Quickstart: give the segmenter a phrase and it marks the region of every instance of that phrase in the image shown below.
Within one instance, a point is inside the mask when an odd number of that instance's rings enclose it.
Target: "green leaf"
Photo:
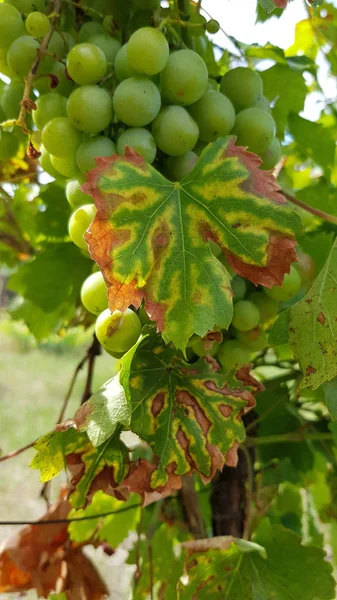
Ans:
[[[325,400],[330,416],[333,421],[337,421],[337,377],[336,377],[330,381],[325,382],[323,385],[324,394],[325,396]]]
[[[53,182],[40,188],[39,198],[42,200],[44,207],[43,211],[39,211],[36,218],[37,220],[38,231],[49,238],[64,238],[68,236],[69,204],[66,199],[64,187],[57,183]]]
[[[181,475],[197,471],[205,481],[210,479],[217,468],[221,469],[226,457],[230,464],[235,464],[236,453],[235,448],[237,442],[242,442],[244,438],[244,428],[241,421],[242,410],[247,410],[254,405],[254,398],[249,390],[249,386],[254,386],[254,380],[247,378],[247,372],[237,374],[238,379],[232,379],[216,370],[216,366],[206,360],[202,359],[192,365],[177,357],[176,351],[170,347],[166,347],[157,336],[145,341],[138,350],[131,365],[130,382],[130,397],[132,404],[132,416],[130,429],[151,446],[157,459],[157,467],[152,475],[151,484],[153,488],[160,487],[166,483],[170,474]]]
[[[74,520],[68,527],[70,538],[77,543],[82,543],[91,539],[96,532],[95,538],[109,543],[112,548],[116,548],[127,536],[130,532],[136,529],[139,522],[141,511],[139,497],[133,493],[127,501],[120,501],[113,497],[106,495],[102,491],[98,491],[93,497],[91,504],[86,508],[75,511],[74,509],[69,512],[68,518],[81,518],[98,514],[103,513],[113,512],[121,510],[121,512],[104,517],[76,522]]]
[[[329,176],[330,169],[334,163],[335,149],[335,141],[331,136],[329,130],[320,124],[305,119],[295,114],[296,108],[290,110],[294,111],[289,117],[289,130],[295,141],[301,150],[307,156],[311,157],[316,164],[322,166],[326,176]]]
[[[269,14],[273,12],[276,8],[276,5],[274,1],[272,0],[258,0],[259,5],[265,10],[267,14]]]
[[[41,475],[40,478],[41,482],[46,482],[57,476],[65,468],[65,455],[72,452],[79,444],[82,445],[87,436],[80,436],[73,428],[63,432],[50,432],[38,440],[33,446],[37,453],[31,462],[29,466],[40,471]]]
[[[283,13],[283,9],[277,8],[274,10],[269,11],[271,12],[266,12],[266,9],[264,9],[262,4],[258,1],[257,8],[256,22],[264,22],[272,17],[274,17],[279,18]]]
[[[232,600],[282,600],[288,599],[305,600],[310,597],[319,600],[333,600],[335,596],[335,583],[332,576],[332,567],[325,559],[325,553],[319,548],[301,545],[301,537],[278,525],[271,526],[266,519],[261,525],[254,541],[265,549],[268,558],[264,558],[259,547],[247,542],[242,547],[242,541],[233,540],[229,548],[226,538],[218,538],[218,546],[223,543],[225,549],[220,548],[197,552],[189,548],[188,555],[184,561],[189,580],[186,586],[180,583],[181,600],[188,600],[194,596],[201,600],[223,600],[228,597]],[[201,542],[212,542],[212,540],[201,540]],[[197,547],[198,541],[193,544]]]
[[[277,319],[272,326],[269,333],[268,341],[271,346],[276,346],[289,343],[289,332],[290,312],[290,308],[280,313]]]
[[[98,210],[90,230],[86,235],[92,256],[101,268],[109,288],[109,308],[124,310],[131,304],[138,308],[144,296],[147,311],[162,332],[165,342],[172,341],[177,348],[184,350],[193,333],[203,336],[215,326],[228,329],[232,318],[232,297],[229,274],[219,260],[212,254],[208,242],[212,239],[219,245],[236,271],[256,284],[260,283],[269,286],[282,282],[284,274],[294,259],[294,234],[300,231],[300,219],[291,206],[282,203],[282,197],[271,174],[258,168],[257,158],[234,145],[234,138],[228,137],[216,141],[205,149],[193,171],[181,182],[170,182],[131,150],[127,156],[99,159],[97,168],[90,172],[88,181],[84,186],[85,191],[94,197]]]
[[[71,243],[61,243],[57,244],[51,244],[39,252],[36,258],[19,266],[18,271],[10,278],[9,287],[37,306],[47,314],[58,310],[60,305],[64,305],[69,311],[69,306],[75,307],[83,280],[89,275],[91,267],[90,261],[82,255],[77,247]]]
[[[33,334],[38,341],[44,340],[52,333],[59,328],[62,323],[66,318],[69,307],[61,304],[56,311],[47,313],[31,302],[27,301],[22,301],[19,305],[10,310],[11,317],[15,320],[23,320],[32,334]],[[71,313],[69,313],[69,317],[71,317]]]
[[[335,241],[325,265],[311,288],[303,299],[291,308],[290,329],[290,342],[296,358],[299,360],[303,374],[300,384],[300,388],[308,387],[315,389],[323,383],[332,379],[337,375],[337,363],[336,359],[337,349],[337,307],[336,303],[337,283],[337,241]]]

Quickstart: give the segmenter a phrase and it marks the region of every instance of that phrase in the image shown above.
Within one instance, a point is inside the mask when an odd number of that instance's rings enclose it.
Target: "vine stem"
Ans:
[[[37,56],[30,71],[25,79],[25,84],[23,97],[21,101],[21,107],[18,119],[14,124],[20,126],[24,133],[28,134],[29,132],[27,128],[26,119],[27,113],[32,107],[33,102],[30,97],[33,86],[33,83],[40,64],[43,57],[46,54],[50,40],[56,28],[60,15],[62,0],[55,0],[54,7],[50,23],[50,29],[46,36],[42,40],[40,47],[37,51]]]
[[[324,433],[316,432],[303,435],[303,433],[297,432],[293,432],[286,434],[280,434],[260,437],[260,438],[247,437],[245,443],[245,447],[250,447],[256,445],[266,445],[276,443],[301,442],[306,441],[319,441],[326,440],[333,441],[333,433]]]
[[[177,5],[181,20],[186,22],[188,20],[189,16],[189,9],[190,5],[189,0],[177,0]],[[191,38],[190,33],[187,27],[183,27],[181,31],[181,36],[183,41],[188,48],[192,48],[192,42]]]
[[[327,222],[337,225],[337,217],[315,208],[303,202],[292,195],[288,193],[281,189],[281,194],[287,199],[294,204],[306,211],[314,215]]]
[[[252,512],[252,508],[254,487],[254,470],[251,457],[248,450],[246,446],[241,446],[242,451],[246,462],[247,472],[246,498],[245,517],[243,536],[243,539],[248,540],[250,539],[250,532]]]

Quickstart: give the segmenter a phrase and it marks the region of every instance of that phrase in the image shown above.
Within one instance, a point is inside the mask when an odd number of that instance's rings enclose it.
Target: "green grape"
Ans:
[[[236,109],[240,110],[246,108],[254,106],[263,92],[263,85],[260,77],[254,70],[244,67],[237,67],[227,72],[222,78],[220,85],[220,91],[229,98],[234,105]]]
[[[68,98],[67,109],[68,116],[73,125],[78,129],[83,132],[91,134],[96,134],[105,129],[112,120],[113,114],[112,100],[110,95],[106,90],[95,85],[87,85],[74,90]]]
[[[150,27],[144,27],[134,32],[131,36],[128,42],[127,49],[128,62],[131,68],[144,75],[154,75],[161,72],[167,64],[169,57],[169,46],[165,37],[160,31]]]
[[[168,106],[161,111],[153,123],[152,128],[152,132],[157,145],[162,151],[171,156],[182,156],[192,149],[197,142],[199,133],[198,126],[189,114],[186,109],[180,106]]]
[[[302,284],[301,277],[300,275],[294,266],[291,266],[289,274],[285,274],[282,286],[275,286],[270,289],[265,288],[264,291],[267,295],[269,297],[275,300],[282,301],[286,301],[291,299],[297,295],[301,288]]]
[[[65,46],[66,52],[67,54],[76,44],[74,37],[68,32],[66,31],[62,31],[63,45]]]
[[[155,141],[151,133],[147,130],[143,128],[130,128],[121,134],[117,142],[117,151],[120,156],[124,156],[126,146],[132,148],[150,164],[154,161],[157,151]]]
[[[60,178],[61,176],[59,172],[54,168],[51,162],[51,156],[49,152],[42,146],[43,147],[40,147],[41,156],[39,158],[39,163],[42,169],[52,177],[56,179]]]
[[[234,296],[234,301],[236,301],[243,300],[246,294],[247,290],[247,286],[246,281],[242,278],[240,276],[236,275],[237,276],[234,276],[231,282],[231,285]]]
[[[143,11],[138,11],[134,13],[131,19],[130,24],[130,29],[131,33],[132,33],[141,28],[150,26],[152,25],[152,21],[153,13],[151,10],[141,10]]]
[[[36,110],[34,110],[32,114],[34,123],[39,130],[42,130],[47,123],[54,118],[61,117],[66,117],[67,114],[66,109],[67,101],[65,97],[57,93],[49,93],[40,96],[36,102]]]
[[[128,61],[128,45],[124,44],[120,49],[117,54],[115,60],[114,66],[116,78],[120,82],[128,78],[133,77],[138,75],[137,71],[131,68]]]
[[[67,49],[66,43],[65,42],[61,35],[56,31],[54,31],[51,37],[50,41],[48,45],[48,51],[54,54],[59,58],[63,58],[66,53]],[[50,58],[49,64],[53,64],[54,60],[52,57],[48,57]]]
[[[263,162],[260,169],[267,170],[271,170],[278,163],[280,159],[282,154],[282,150],[281,145],[279,141],[276,137],[273,137],[270,143],[264,152],[260,152],[260,157]]]
[[[97,318],[95,328],[95,332],[98,340],[105,349],[116,353],[128,351],[137,341],[141,333],[142,326],[138,315],[129,308],[123,313],[117,310],[112,313],[109,309],[105,309]]]
[[[206,36],[202,34],[202,36],[192,38],[193,50],[203,59],[207,59],[208,40]]]
[[[208,80],[208,84],[207,89],[208,91],[212,90],[215,91],[219,91],[219,86],[216,80],[212,78],[209,78]]]
[[[55,62],[51,71],[52,75],[57,76],[58,84],[56,88],[57,93],[62,95],[68,97],[75,88],[75,83],[66,76],[66,69],[62,62],[55,61]],[[34,84],[36,88],[36,83],[40,80],[36,80]],[[44,79],[43,77],[39,79]],[[49,80],[48,83],[49,86]]]
[[[20,103],[23,97],[24,93],[24,85],[21,81],[17,81],[13,79],[10,84],[6,85],[3,90],[2,94],[1,103],[7,119],[14,119],[18,117],[20,110]]]
[[[170,156],[167,160],[167,167],[170,178],[175,181],[180,181],[189,175],[193,169],[197,162],[199,156],[194,152],[190,151],[185,154],[181,156]]]
[[[119,41],[108,35],[100,33],[102,34],[97,34],[89,38],[89,43],[93,44],[102,50],[105,55],[108,65],[114,65],[115,59],[118,52],[121,48],[121,45]]]
[[[43,12],[45,9],[45,0],[5,0],[7,4],[14,6],[19,12],[24,13],[30,13],[35,10]]]
[[[105,54],[99,47],[89,43],[82,43],[74,46],[70,51],[67,57],[67,70],[70,76],[77,84],[82,85],[94,84],[100,80],[105,74],[107,67],[107,60]]]
[[[84,173],[91,170],[97,166],[95,158],[102,157],[109,157],[116,153],[116,146],[110,139],[104,136],[98,136],[89,139],[89,140],[82,143],[77,150],[76,157],[77,164],[80,170]]]
[[[0,46],[0,72],[4,75],[8,76],[10,79],[13,75],[10,70],[7,63],[7,49],[1,48]]]
[[[151,9],[152,10],[160,7],[160,0],[131,0],[132,7],[134,11]]]
[[[206,25],[206,21],[205,17],[204,17],[197,12],[194,12],[188,21],[188,28],[189,34],[193,37],[198,37],[204,34],[205,29]]]
[[[206,349],[204,344],[202,340],[202,338],[195,336],[197,337],[191,339],[188,345],[193,351],[196,355],[200,357],[209,356],[215,356],[217,353],[219,349],[220,345],[217,341],[213,341],[211,348],[207,349]]]
[[[15,75],[24,76],[29,72],[37,56],[37,51],[39,47],[39,42],[30,36],[22,36],[15,39],[7,51],[7,58],[8,66]]]
[[[1,3],[0,6],[0,48],[7,50],[15,39],[16,39],[23,34],[24,30],[23,22],[19,11],[13,6],[9,4]]]
[[[249,295],[248,300],[254,303],[258,307],[260,314],[260,319],[263,323],[270,320],[277,316],[279,309],[279,302],[269,297],[263,292],[256,291]]]
[[[217,20],[213,19],[212,19],[208,21],[206,25],[206,31],[211,34],[217,34],[220,29],[220,25]]]
[[[270,114],[271,114],[272,111],[271,110],[270,104],[267,98],[263,95],[262,95],[258,98],[257,102],[254,105],[255,108],[259,108],[263,110],[264,110]]]
[[[66,196],[68,201],[70,205],[73,209],[77,208],[85,204],[89,204],[92,200],[91,196],[90,196],[82,191],[81,188],[85,180],[84,178],[82,179],[76,179],[68,181],[66,188]]]
[[[237,370],[244,365],[250,363],[251,353],[250,348],[236,340],[225,340],[220,346],[218,352],[217,357],[221,365],[226,372],[233,370]]]
[[[219,92],[211,90],[208,90],[196,103],[189,107],[189,111],[199,127],[199,137],[202,141],[209,142],[215,141],[218,137],[222,137],[228,135],[234,126],[235,120],[235,111],[233,106],[229,99]]]
[[[93,220],[96,214],[96,207],[92,204],[86,204],[76,209],[71,215],[69,220],[68,229],[70,237],[74,244],[83,250],[88,250],[87,244],[83,236],[86,231]]]
[[[260,314],[257,306],[253,303],[247,300],[240,300],[234,304],[232,324],[239,331],[247,331],[252,329],[257,326],[260,320]]]
[[[201,57],[194,51],[187,49],[183,49],[175,52],[170,55],[167,65],[161,73],[160,79],[163,96],[171,103],[186,106],[197,102],[203,95],[206,91],[208,83],[208,71],[205,63]]]
[[[48,152],[54,156],[57,156],[63,158],[71,157],[75,155],[77,149],[81,142],[81,134],[77,131],[68,118],[64,117],[58,117],[49,121],[42,130],[42,142]]]
[[[161,104],[160,92],[153,82],[148,79],[141,77],[131,77],[121,82],[117,87],[113,96],[113,104],[114,110],[118,119],[129,126],[138,127],[142,127],[150,123],[155,119],[159,112]]]
[[[266,150],[272,139],[275,133],[275,124],[272,118],[268,113],[261,109],[252,107],[243,110],[236,115],[235,125],[232,133],[237,136],[236,144],[239,146],[248,146],[249,150],[258,154],[259,154]]]
[[[61,175],[68,179],[73,179],[79,176],[80,174],[76,161],[74,157],[59,157],[51,155],[50,157],[52,165]]]
[[[19,146],[19,142],[17,138],[11,133],[2,130],[2,134],[0,138],[0,161],[8,160],[14,156],[15,156],[18,150]]]
[[[36,38],[41,38],[47,35],[50,29],[50,22],[48,18],[44,13],[38,12],[33,12],[28,15],[26,22],[26,28],[29,34]]]
[[[264,350],[268,344],[268,339],[267,335],[265,331],[259,327],[252,329],[253,330],[243,332],[241,331],[236,331],[236,338],[243,344],[247,346],[250,350],[254,352],[258,352]]]
[[[80,43],[88,41],[90,37],[91,37],[98,34],[104,34],[105,32],[104,28],[102,24],[95,21],[89,21],[87,22],[86,22],[80,27],[78,36],[78,40]]]
[[[107,309],[108,307],[107,288],[102,274],[99,270],[86,278],[81,289],[81,300],[84,307],[91,313],[98,315]]]

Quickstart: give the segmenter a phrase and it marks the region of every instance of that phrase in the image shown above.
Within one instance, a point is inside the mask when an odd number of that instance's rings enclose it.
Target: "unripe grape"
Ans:
[[[73,125],[82,132],[96,134],[103,130],[108,126],[112,119],[113,113],[112,100],[110,95],[106,90],[95,85],[85,85],[74,90],[68,98],[67,107],[67,111],[68,117]]]
[[[212,19],[207,22],[206,27],[207,32],[211,34],[216,34],[220,30],[220,26],[217,20]]]
[[[243,67],[238,67],[228,71],[222,78],[220,85],[220,91],[230,99],[237,110],[254,106],[263,92],[263,86],[261,78],[256,72],[249,68]]]
[[[267,98],[263,95],[262,94],[254,105],[255,108],[259,108],[263,110],[264,110],[270,114],[271,114],[272,111],[271,110],[270,104]]]
[[[180,156],[192,150],[197,141],[199,132],[198,126],[189,114],[186,109],[180,106],[168,106],[161,111],[153,123],[152,128],[152,132],[158,147],[164,152],[171,156]]]
[[[260,314],[258,309],[255,304],[247,300],[240,300],[234,304],[233,316],[232,323],[235,328],[240,331],[248,331],[252,329],[257,326],[260,320]]]
[[[282,153],[282,149],[279,140],[275,137],[273,137],[270,143],[264,152],[260,152],[260,156],[263,162],[260,169],[266,170],[274,169],[273,168],[279,161],[281,157]]]
[[[28,15],[26,22],[26,28],[29,34],[36,38],[41,38],[47,35],[50,29],[50,22],[48,18],[44,13],[38,12],[33,12]]]
[[[71,215],[68,226],[69,234],[71,239],[75,245],[84,250],[88,250],[87,244],[83,236],[86,231],[93,220],[95,216],[97,211],[96,207],[92,204],[86,204],[76,209]]]
[[[157,151],[157,147],[154,139],[151,133],[147,130],[143,128],[130,128],[121,134],[117,142],[117,151],[120,156],[124,156],[126,146],[132,148],[150,164],[154,161]]]
[[[233,106],[229,99],[219,92],[215,91],[209,90],[202,97],[199,101],[189,107],[189,111],[199,127],[199,137],[202,141],[209,142],[215,141],[219,137],[225,136],[229,134],[233,127],[235,122],[235,111]]]
[[[88,41],[93,44],[100,48],[103,52],[105,54],[108,65],[114,65],[115,59],[119,50],[121,49],[121,45],[119,41],[115,39],[108,35],[100,33],[90,37]]]
[[[193,351],[197,356],[202,357],[209,355],[210,356],[214,356],[216,355],[218,351],[220,346],[219,342],[215,341],[213,341],[211,348],[207,349],[206,349],[201,337],[196,337],[190,341],[188,345]]]
[[[279,302],[269,297],[262,291],[256,291],[249,295],[248,300],[254,303],[258,307],[260,314],[260,319],[263,323],[270,320],[277,316],[279,309]]]
[[[104,34],[105,32],[104,28],[102,24],[95,21],[87,21],[80,27],[78,36],[78,40],[80,43],[88,41],[88,39],[94,35],[100,34]]]
[[[204,33],[206,26],[206,21],[205,17],[201,15],[197,12],[194,12],[188,21],[188,28],[189,34],[193,37],[199,37],[204,34]]]
[[[13,41],[8,50],[7,57],[8,66],[15,75],[24,76],[30,71],[37,56],[37,51],[40,45],[38,41],[28,35],[19,37]]]
[[[80,176],[80,172],[77,166],[77,164],[74,156],[63,157],[59,157],[51,155],[50,157],[53,167],[62,175],[68,179],[72,179],[76,178]]]
[[[231,282],[231,285],[234,296],[234,301],[236,301],[243,300],[247,291],[247,286],[246,281],[242,278],[240,276],[236,275],[237,276],[234,276]]]
[[[120,49],[117,54],[115,58],[114,67],[116,78],[120,82],[131,77],[138,76],[138,72],[130,67],[128,59],[128,55],[127,44],[124,44]]]
[[[35,124],[38,129],[42,130],[46,124],[54,118],[67,116],[66,108],[67,104],[67,99],[63,96],[57,93],[48,93],[40,96],[36,101],[36,109],[32,113],[33,120]]]
[[[2,134],[0,138],[0,161],[10,160],[9,159],[16,155],[19,147],[19,142],[17,138],[13,134],[6,131],[2,131]]]
[[[237,136],[236,146],[248,146],[249,150],[258,154],[264,152],[272,140],[275,133],[275,124],[271,116],[266,112],[259,108],[251,107],[243,110],[236,115],[235,125],[232,133]]]
[[[10,84],[6,85],[3,90],[2,94],[1,103],[5,113],[7,119],[14,119],[18,117],[20,110],[20,103],[23,97],[24,93],[24,83],[20,81],[13,79]]]
[[[48,122],[42,130],[42,143],[50,154],[63,158],[72,157],[74,156],[78,147],[81,142],[81,134],[77,131],[68,118],[64,117],[57,117]]]
[[[102,274],[99,270],[86,278],[81,289],[81,300],[84,307],[91,313],[98,315],[108,308],[107,288]]]
[[[67,183],[66,190],[66,196],[70,206],[74,209],[89,203],[92,202],[92,198],[81,190],[81,187],[86,179],[82,179],[77,179],[71,180]]]
[[[52,177],[56,179],[62,178],[61,174],[53,167],[51,160],[51,156],[49,152],[42,146],[40,148],[41,155],[39,158],[39,163],[42,169]]]
[[[203,95],[206,91],[208,82],[208,71],[205,63],[201,57],[194,51],[187,49],[183,49],[172,53],[165,68],[161,73],[160,79],[162,92],[163,96],[171,103],[186,106],[197,102]]]
[[[247,346],[236,340],[225,340],[220,346],[217,356],[218,359],[225,372],[228,372],[232,370],[237,370],[244,365],[250,363],[251,351]]]
[[[161,104],[161,98],[157,86],[150,80],[143,77],[131,77],[121,82],[117,87],[113,96],[113,104],[114,110],[118,119],[127,125],[134,127],[142,127],[152,122],[156,117],[159,112]]]
[[[199,156],[194,152],[190,151],[185,154],[181,156],[170,156],[167,160],[167,167],[170,178],[175,181],[181,181],[190,174],[197,162]]]
[[[58,83],[56,88],[56,92],[66,97],[68,97],[75,88],[75,83],[67,77],[66,73],[66,69],[63,63],[55,61],[52,69],[51,70],[51,74],[57,77]],[[47,80],[49,85],[48,78],[39,78],[42,80]],[[37,82],[40,80],[38,79],[35,81]]]
[[[286,301],[291,299],[297,295],[301,288],[302,283],[300,275],[294,266],[291,266],[289,274],[285,274],[282,286],[275,286],[271,289],[265,288],[264,291],[269,297],[275,300],[282,301]]]
[[[219,91],[219,86],[216,80],[212,78],[210,78],[208,79],[208,83],[207,90],[210,91]]]
[[[264,350],[268,345],[268,339],[267,335],[265,331],[259,327],[252,329],[253,330],[243,332],[241,331],[236,331],[236,338],[242,343],[247,346],[250,350],[254,352],[258,352]]]
[[[7,50],[10,46],[14,40],[24,33],[24,28],[21,16],[19,11],[13,6],[7,3],[0,3],[0,48]]]
[[[107,67],[107,60],[103,51],[96,45],[89,43],[82,43],[74,46],[70,51],[67,57],[67,70],[70,76],[77,84],[82,85],[93,84],[99,81],[105,74]]]
[[[167,64],[169,57],[169,48],[168,43],[165,37],[160,31],[150,27],[143,27],[132,34],[128,42],[127,49],[128,62],[131,68],[142,74],[149,75],[154,75],[161,72]]]
[[[116,153],[116,146],[110,139],[104,136],[98,136],[89,139],[89,140],[82,143],[78,148],[76,155],[76,161],[81,172],[88,172],[97,166],[95,159],[99,157],[106,157],[111,156]]]
[[[140,320],[137,314],[130,309],[128,309],[123,313],[117,310],[112,313],[109,309],[105,309],[98,317],[96,321],[95,331],[97,338],[103,347],[109,351],[126,353],[137,341],[142,329]]]

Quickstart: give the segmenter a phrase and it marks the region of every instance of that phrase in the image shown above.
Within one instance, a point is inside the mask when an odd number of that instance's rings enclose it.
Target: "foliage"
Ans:
[[[294,43],[286,50],[272,44],[248,46],[230,36],[230,44],[201,2],[178,0],[163,8],[158,0],[103,0],[74,3],[67,0],[4,2],[0,6],[0,257],[8,321],[23,322],[34,338],[45,346],[72,335],[94,339],[76,369],[54,428],[32,444],[35,454],[29,466],[39,471],[46,495],[50,482],[66,469],[68,485],[42,519],[50,524],[29,524],[2,545],[0,556],[0,592],[20,593],[34,588],[41,597],[102,600],[109,591],[83,549],[89,544],[109,556],[128,538],[128,564],[134,565],[132,599],[250,598],[331,600],[335,597],[336,543],[336,376],[336,153],[337,115],[335,100],[326,98],[321,56],[329,76],[336,76],[337,11],[333,2],[307,1],[307,17],[296,25]],[[288,0],[257,0],[257,22],[281,19]],[[80,405],[72,417],[63,419],[77,374],[84,368],[87,375]],[[111,357],[111,367],[101,388],[92,389],[96,357],[105,350]],[[307,110],[319,98],[316,120]]]

